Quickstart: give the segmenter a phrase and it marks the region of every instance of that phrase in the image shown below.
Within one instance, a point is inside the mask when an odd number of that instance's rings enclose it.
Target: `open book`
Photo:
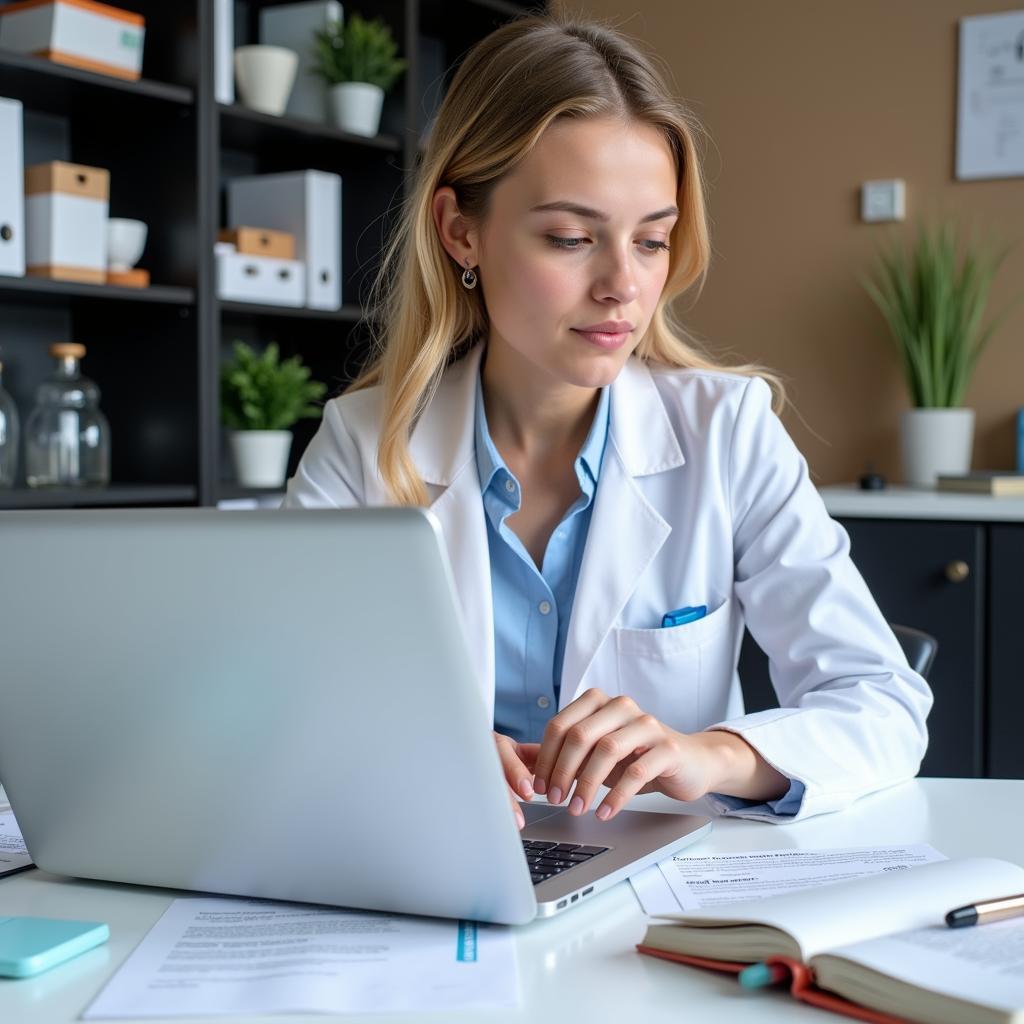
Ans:
[[[1024,892],[1024,868],[998,859],[972,858],[937,862],[764,899],[726,905],[696,913],[667,916],[649,927],[639,951],[663,958],[737,972],[751,962],[783,963],[790,970],[792,994],[801,999],[867,1021],[883,1022],[895,1019],[946,1024],[1024,1023],[1024,917],[957,930],[946,927],[943,916],[955,907]]]

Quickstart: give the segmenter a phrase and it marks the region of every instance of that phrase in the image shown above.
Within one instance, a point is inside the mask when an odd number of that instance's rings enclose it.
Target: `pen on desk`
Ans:
[[[945,917],[946,924],[951,928],[972,926],[1024,915],[1024,893],[1018,895],[983,901],[953,909]]]
[[[769,964],[760,962],[752,964],[740,971],[738,978],[740,985],[746,988],[759,988],[778,984],[787,980],[789,976],[789,971],[783,964],[777,963]]]

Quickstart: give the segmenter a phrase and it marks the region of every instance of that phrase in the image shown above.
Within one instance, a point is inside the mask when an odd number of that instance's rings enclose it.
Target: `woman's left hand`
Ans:
[[[561,803],[575,782],[575,791],[568,810],[576,816],[587,812],[602,784],[611,788],[595,813],[601,821],[613,817],[634,795],[656,791],[681,801],[693,801],[718,788],[728,776],[727,763],[738,745],[748,753],[759,774],[770,773],[771,790],[777,790],[785,778],[765,764],[742,739],[728,732],[681,733],[669,728],[626,696],[610,697],[598,689],[590,689],[549,720],[534,765],[534,789],[551,803]]]

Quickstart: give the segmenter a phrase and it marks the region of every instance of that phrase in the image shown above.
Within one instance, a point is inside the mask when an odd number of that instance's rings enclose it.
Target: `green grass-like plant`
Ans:
[[[391,30],[382,19],[367,20],[357,13],[347,14],[342,24],[332,23],[327,29],[315,31],[316,43],[314,50],[315,63],[312,70],[326,80],[329,85],[353,82],[362,82],[377,85],[387,92],[407,66],[407,61],[396,57],[397,49]]]
[[[236,341],[233,347],[234,359],[221,368],[221,417],[224,425],[231,430],[281,430],[289,428],[300,419],[320,417],[322,410],[316,403],[327,391],[326,385],[309,379],[310,371],[297,355],[283,361],[279,360],[279,349],[276,343],[269,344],[261,356],[245,342]]]
[[[1002,319],[1009,310],[1009,305],[982,330],[981,323],[993,279],[1010,248],[995,253],[968,247],[957,266],[957,235],[951,220],[931,228],[919,223],[916,241],[907,254],[897,241],[887,253],[881,253],[876,282],[862,278],[861,282],[884,315],[900,356],[912,402],[918,408],[947,408],[960,407],[978,359]]]

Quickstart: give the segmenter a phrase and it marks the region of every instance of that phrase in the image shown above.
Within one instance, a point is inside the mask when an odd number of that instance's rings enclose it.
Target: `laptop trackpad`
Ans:
[[[557,805],[553,806],[546,803],[526,803],[520,802],[519,807],[523,811],[527,825],[535,824],[545,819],[564,813],[564,807]]]

